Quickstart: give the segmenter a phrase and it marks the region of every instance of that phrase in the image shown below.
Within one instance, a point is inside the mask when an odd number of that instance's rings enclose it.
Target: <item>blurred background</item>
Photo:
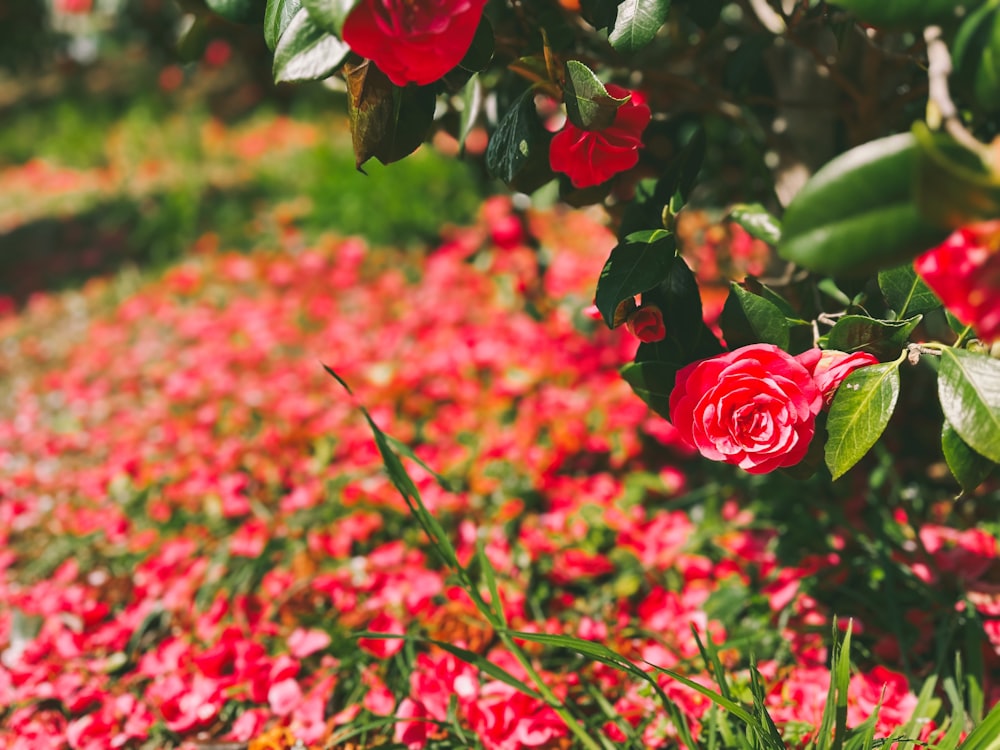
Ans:
[[[355,171],[342,93],[320,84],[275,86],[271,77],[271,56],[257,28],[231,24],[192,5],[165,0],[0,0],[0,311],[22,308],[33,292],[66,288],[131,263],[147,268],[165,266],[202,242],[237,249],[271,245],[297,234],[305,245],[323,231],[364,235],[375,244],[411,245],[436,240],[444,224],[468,222],[489,189],[480,168],[429,148],[387,169],[374,162],[366,166],[367,177]]]

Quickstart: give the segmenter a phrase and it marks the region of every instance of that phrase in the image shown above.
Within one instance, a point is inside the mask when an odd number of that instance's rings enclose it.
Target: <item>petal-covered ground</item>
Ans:
[[[757,517],[730,479],[706,480],[665,421],[649,413],[616,372],[637,344],[624,333],[605,331],[583,313],[613,237],[585,213],[533,214],[527,236],[506,202],[492,200],[475,227],[451,230],[440,246],[424,254],[370,250],[357,238],[236,255],[206,242],[157,280],[122,277],[93,281],[80,292],[34,297],[22,314],[0,317],[0,743],[15,749],[198,746],[268,748],[374,747],[388,740],[410,747],[557,748],[573,743],[554,707],[510,684],[532,680],[450,576],[390,481],[357,404],[447,481],[407,462],[424,500],[471,568],[480,550],[497,574],[500,598],[512,629],[577,637],[606,645],[650,673],[655,664],[716,685],[700,653],[699,639],[716,655],[738,700],[749,700],[751,653],[758,658],[768,710],[794,748],[816,733],[830,681],[828,646],[835,612],[815,593],[865,575],[840,564],[853,543],[833,520],[811,546],[782,551],[782,529]],[[878,711],[876,733],[883,737],[912,718],[922,678],[933,671],[936,618],[975,603],[983,612],[1000,611],[990,580],[997,570],[994,536],[930,523],[914,530],[901,510],[895,514],[898,569],[947,593],[921,609],[905,599],[893,613],[908,641],[861,620],[854,629],[871,633],[852,678],[847,723],[857,726]],[[530,665],[554,694],[621,747],[674,747],[683,732],[642,680],[569,651],[524,642]],[[718,732],[723,719],[708,699],[664,675],[655,677],[697,737]],[[989,708],[995,653],[987,646],[980,664]],[[979,620],[964,618],[972,645],[978,653]],[[325,363],[353,388],[353,398],[324,372]],[[353,636],[362,631],[411,636],[405,639]],[[934,723],[920,722],[906,736],[929,733]]]

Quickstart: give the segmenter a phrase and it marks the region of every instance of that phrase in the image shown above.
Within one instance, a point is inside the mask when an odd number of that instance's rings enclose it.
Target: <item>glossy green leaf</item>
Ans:
[[[881,271],[878,275],[878,284],[889,306],[896,314],[899,319],[910,315],[923,315],[942,306],[941,302],[934,293],[917,274],[912,264],[905,264],[894,268]]]
[[[850,374],[839,386],[831,406],[827,423],[828,438],[825,449],[825,461],[834,479],[839,478],[858,462],[870,449],[882,434],[895,408],[900,388],[899,361],[860,368]]]
[[[534,90],[528,89],[510,108],[500,121],[496,130],[490,137],[485,157],[487,168],[491,175],[510,185],[514,185],[525,175],[538,171],[550,175],[548,168],[548,144],[551,137],[542,124],[534,104]]]
[[[971,223],[1000,216],[1000,178],[994,175],[978,155],[971,152],[946,135],[931,133],[923,123],[918,123],[912,128],[918,144],[917,173],[915,199],[919,210],[926,219],[939,226],[949,229],[956,229]]]
[[[826,337],[826,348],[851,353],[861,351],[870,353],[880,359],[894,358],[899,355],[906,344],[910,335],[922,319],[920,314],[904,320],[892,321],[880,320],[860,315],[847,315],[840,318]]]
[[[650,360],[631,363],[622,368],[621,375],[640,399],[644,401],[650,408],[665,419],[669,419],[669,397],[673,387],[679,366],[675,363]]]
[[[789,345],[789,324],[784,313],[773,303],[762,297],[752,293],[736,282],[731,282],[730,292],[719,320],[728,346],[732,349],[755,343],[771,343],[786,351]]]
[[[1000,750],[1000,704],[994,706],[984,719],[966,738],[959,747],[959,750]]]
[[[782,230],[781,222],[777,219],[760,204],[738,204],[732,208],[729,214],[729,219],[739,225],[752,236],[773,245],[777,245],[781,237]]]
[[[778,251],[782,257],[812,271],[837,276],[862,276],[906,261],[942,240],[948,232],[928,223],[920,214],[912,194],[918,149],[915,138],[909,134],[899,134],[867,143],[840,155],[817,172],[793,200],[785,213]]]
[[[617,15],[617,9],[618,3],[614,0],[580,0],[580,13],[583,18],[595,28],[599,30],[611,27],[615,22]]]
[[[204,0],[209,9],[228,20],[237,23],[259,23],[264,13],[265,7],[265,0]]]
[[[289,82],[321,79],[327,77],[340,68],[350,52],[349,47],[336,37],[324,31],[315,25],[305,8],[300,8],[288,24],[277,43],[274,56],[273,73],[276,82]]]
[[[265,13],[263,28],[265,40],[269,49],[273,50],[296,14],[302,7],[302,0],[268,0]]]
[[[616,313],[620,304],[660,284],[669,275],[676,251],[676,241],[673,235],[662,232],[654,240],[648,241],[636,235],[618,244],[612,251],[601,272],[595,297],[595,303],[608,327],[616,327]]]
[[[964,492],[970,492],[978,487],[989,475],[996,466],[993,462],[973,450],[958,434],[947,420],[943,424],[942,437],[942,449],[947,465]]]
[[[345,20],[352,10],[359,4],[361,0],[301,0],[302,4],[306,7],[315,25],[323,30],[333,34],[340,35]]]
[[[945,417],[957,433],[973,450],[996,463],[1000,463],[1000,362],[982,354],[976,354],[946,346],[942,351],[938,372],[939,384],[939,396]]]
[[[565,84],[564,95],[568,119],[575,125],[584,130],[601,130],[611,125],[614,121],[619,107],[629,100],[629,96],[618,98],[612,97],[607,91],[605,86],[591,69],[581,62],[569,59],[565,64]]]
[[[960,18],[967,10],[978,4],[975,0],[964,2],[956,0],[837,0],[837,5],[853,12],[860,21],[881,28],[904,28],[920,31],[925,26],[933,24],[948,24]]]
[[[618,6],[616,18],[609,35],[609,41],[614,49],[623,54],[635,53],[650,43],[666,20],[670,5],[670,0],[622,0]]]

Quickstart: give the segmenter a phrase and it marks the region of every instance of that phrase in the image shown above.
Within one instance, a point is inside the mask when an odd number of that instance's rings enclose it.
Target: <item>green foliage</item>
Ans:
[[[665,23],[670,6],[670,0],[624,0],[618,6],[615,20],[609,35],[609,41],[614,49],[624,54],[634,54],[652,42],[660,28]]]
[[[650,290],[666,280],[675,264],[676,250],[676,239],[671,233],[661,230],[642,232],[631,235],[613,249],[601,273],[595,297],[595,303],[605,323],[612,328],[624,323],[627,310],[625,304],[637,295]]]
[[[736,282],[730,284],[730,292],[719,320],[728,346],[733,349],[758,342],[774,344],[785,351],[790,347],[789,323],[781,309],[772,302],[749,291]]]
[[[730,211],[729,218],[743,228],[752,236],[773,245],[777,245],[781,239],[782,229],[781,222],[771,214],[759,203],[753,204],[739,204],[732,207]]]
[[[952,23],[963,16],[968,10],[977,6],[983,0],[838,0],[838,5],[854,12],[860,21],[880,27],[900,27],[907,28],[938,24]]]
[[[945,232],[929,224],[921,215],[912,194],[912,183],[916,168],[918,148],[916,139],[907,133],[873,141],[846,152],[826,165],[814,175],[789,205],[783,220],[783,233],[777,249],[783,257],[813,271],[836,276],[862,276],[890,267],[915,256],[944,237]]]
[[[834,479],[841,477],[867,453],[883,433],[895,409],[900,389],[899,368],[902,358],[896,361],[862,368],[849,375],[838,389],[832,404],[827,424],[828,438],[825,450],[826,463]]]
[[[327,77],[341,66],[350,51],[349,47],[336,37],[319,27],[305,8],[300,8],[287,23],[277,40],[274,52],[273,72],[276,82],[287,82],[311,80]],[[279,11],[274,22],[279,29],[284,23]]]
[[[946,419],[956,432],[972,449],[995,463],[1000,463],[1000,383],[1000,361],[954,348],[942,348],[939,372],[939,396]]]

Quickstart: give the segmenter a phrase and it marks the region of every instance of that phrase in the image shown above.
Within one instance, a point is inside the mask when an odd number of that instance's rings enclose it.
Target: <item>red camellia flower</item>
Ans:
[[[981,339],[992,342],[1000,340],[1000,219],[965,227],[953,233],[941,245],[926,252],[915,261],[916,270],[949,310],[962,322],[973,326]]]
[[[811,374],[824,399],[824,409],[829,407],[839,386],[844,379],[855,370],[861,367],[878,364],[879,360],[868,352],[858,352],[850,353],[834,350],[811,349],[795,357]]]
[[[666,334],[662,311],[655,305],[648,304],[638,308],[627,318],[626,325],[629,331],[644,343],[650,343],[662,340]]]
[[[553,170],[567,174],[575,188],[585,188],[603,183],[619,173],[634,167],[638,162],[638,152],[642,145],[641,136],[651,118],[650,109],[636,94],[616,85],[610,84],[605,87],[610,95],[618,99],[631,95],[630,99],[618,108],[614,122],[607,128],[597,131],[582,130],[567,120],[564,126],[553,138],[550,145],[550,165]]]
[[[750,473],[758,474],[798,464],[806,453],[815,431],[815,419],[823,404],[822,394],[809,371],[793,357],[772,344],[753,344],[718,356],[693,363],[679,370],[669,402],[671,419],[682,438],[707,458],[737,465]]]
[[[362,0],[346,18],[342,30],[342,38],[354,52],[371,60],[395,85],[402,86],[411,83],[426,85],[439,79],[458,64],[469,50],[485,5],[485,0]]]

